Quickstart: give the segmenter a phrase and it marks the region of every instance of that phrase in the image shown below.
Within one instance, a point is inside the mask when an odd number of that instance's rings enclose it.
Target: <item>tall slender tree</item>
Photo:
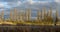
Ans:
[[[40,21],[40,18],[41,14],[39,9],[38,8],[37,15],[37,20]]]
[[[58,9],[56,7],[56,16],[54,25],[56,26],[56,25],[58,21]]]
[[[49,13],[50,17],[52,17],[52,7],[50,7],[50,13],[49,11],[50,15]]]
[[[14,17],[17,22],[17,11],[15,7],[14,9]]]
[[[3,9],[1,15],[3,17],[1,18],[4,22],[4,11]]]
[[[43,7],[44,15],[44,20],[46,20],[46,7]]]
[[[12,10],[10,10],[10,20],[11,22],[13,18],[12,17]]]
[[[29,21],[31,17],[31,10],[29,9],[27,9],[26,14],[28,22]]]

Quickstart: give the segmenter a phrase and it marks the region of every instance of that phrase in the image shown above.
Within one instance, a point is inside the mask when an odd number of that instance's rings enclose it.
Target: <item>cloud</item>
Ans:
[[[19,0],[17,3],[17,7],[18,6],[22,4]]]
[[[1,7],[8,8],[12,8],[18,6],[20,4],[22,4],[17,0],[0,0],[0,7],[3,8]]]
[[[35,1],[31,0],[26,0],[31,4],[35,3]]]
[[[0,3],[0,8],[3,8],[4,6],[4,4]]]
[[[8,4],[4,4],[5,8],[11,8],[23,5],[25,3],[29,3],[26,5],[30,4],[29,5],[37,3],[40,3],[45,4],[49,2],[46,0],[45,1],[43,0],[44,1],[38,0],[39,1],[35,0],[34,1],[32,0],[0,0],[0,1],[5,3],[6,2]]]
[[[60,0],[55,0],[55,2],[60,3]]]
[[[18,0],[0,0],[0,2],[16,2]]]
[[[47,0],[44,1],[45,0],[41,1],[43,0],[27,0],[30,4],[39,3],[43,3],[41,4],[46,3],[50,2]]]
[[[40,2],[38,3],[45,4],[50,3],[47,1],[38,1]]]

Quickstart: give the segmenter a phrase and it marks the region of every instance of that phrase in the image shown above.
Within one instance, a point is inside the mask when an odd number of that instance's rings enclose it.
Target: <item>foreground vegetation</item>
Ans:
[[[40,25],[39,27],[38,25],[32,26],[20,26],[22,25],[18,26],[10,26],[6,25],[8,26],[3,27],[5,26],[1,26],[0,28],[0,32],[60,32],[60,26],[45,26],[47,25],[44,26]]]

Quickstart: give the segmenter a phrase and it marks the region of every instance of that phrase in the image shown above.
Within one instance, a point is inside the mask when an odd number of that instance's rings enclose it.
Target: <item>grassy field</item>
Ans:
[[[54,26],[54,22],[49,21],[51,22],[44,22],[46,21],[42,22],[43,21],[40,22],[36,22],[38,21],[34,22],[26,22],[28,21],[24,22],[26,21],[22,22],[23,21],[20,22],[16,21],[14,22],[10,21],[6,22],[8,21],[4,22],[2,22],[4,21],[0,22],[0,24],[6,24],[15,25],[19,24],[28,25],[50,25]],[[60,25],[60,22],[57,22],[56,25]]]

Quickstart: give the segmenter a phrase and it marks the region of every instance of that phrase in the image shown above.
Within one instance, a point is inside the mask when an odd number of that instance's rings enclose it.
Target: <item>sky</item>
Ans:
[[[33,6],[33,4],[38,2],[44,4],[50,2],[58,2],[58,4],[60,0],[0,0],[0,7],[1,9],[6,8],[11,8],[19,6],[25,3],[29,2],[29,4],[32,4]]]
[[[59,0],[0,0],[0,8],[10,8],[20,6],[23,4],[28,2],[29,4],[33,5],[35,3],[40,3],[44,4],[50,2],[58,2],[59,4]]]
[[[9,13],[10,8],[11,10],[15,8],[17,8],[20,12],[20,10],[25,11],[21,9],[24,9],[31,8],[32,10],[36,10],[38,7],[39,9],[45,6],[47,9],[48,11],[51,5],[52,7],[53,13],[54,13],[57,6],[59,11],[60,7],[60,0],[0,0],[0,11],[1,13],[3,9],[5,13],[3,14],[8,15]],[[34,13],[34,12],[33,11],[33,13]]]
[[[49,2],[55,2],[59,3],[60,0],[0,0],[0,9],[6,8],[10,8],[8,9],[15,7],[22,6],[20,5],[25,4],[29,5],[26,3],[29,3],[31,5],[35,4],[33,3],[39,4],[37,3],[45,4]]]

